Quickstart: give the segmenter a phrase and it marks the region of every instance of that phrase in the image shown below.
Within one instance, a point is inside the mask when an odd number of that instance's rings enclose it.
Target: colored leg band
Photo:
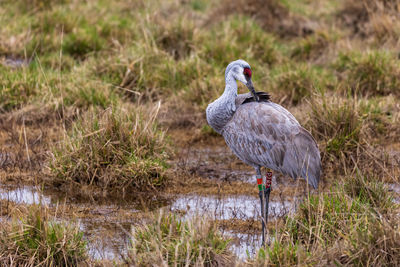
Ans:
[[[268,170],[266,176],[266,185],[265,183],[266,188],[270,188],[271,187],[272,179],[272,171]]]
[[[257,182],[259,191],[262,191],[264,187],[265,190],[265,186],[263,184],[263,179],[261,178],[257,178]]]

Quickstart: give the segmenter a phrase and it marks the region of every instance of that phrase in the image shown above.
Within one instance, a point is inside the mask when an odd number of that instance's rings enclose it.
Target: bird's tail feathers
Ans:
[[[318,149],[317,145],[314,139],[309,132],[302,128],[300,132],[296,137],[294,141],[295,141],[295,146],[298,153],[297,154],[300,169],[299,172],[303,178],[307,180],[308,184],[309,184],[315,188],[319,187],[318,186],[321,174],[321,164],[320,153]]]

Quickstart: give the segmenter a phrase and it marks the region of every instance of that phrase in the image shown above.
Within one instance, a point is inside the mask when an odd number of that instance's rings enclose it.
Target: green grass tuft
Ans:
[[[395,207],[394,199],[392,194],[388,192],[386,187],[381,181],[380,183],[378,177],[371,176],[367,176],[363,175],[358,171],[354,176],[349,179],[347,179],[344,185],[344,189],[345,193],[354,199],[358,199],[363,203],[370,206],[378,211],[383,214],[393,211]]]
[[[104,41],[100,37],[97,32],[95,28],[90,28],[83,30],[75,32],[77,33],[72,33],[67,35],[63,42],[62,49],[65,53],[74,56],[72,57],[82,58],[91,52],[96,52],[100,50],[105,46]]]
[[[273,89],[275,94],[281,99],[279,102],[283,102],[287,104],[297,105],[306,98],[308,98],[320,90],[325,90],[326,86],[328,86],[331,80],[327,72],[323,69],[311,66],[307,64],[298,64],[294,65],[287,65],[271,70],[271,86]]]
[[[166,173],[167,145],[165,136],[159,129],[155,120],[158,109],[148,110],[149,114],[144,114],[139,109],[131,108],[114,107],[104,110],[94,109],[87,112],[83,117],[76,121],[60,146],[54,148],[54,159],[51,163],[51,168],[56,183],[78,184],[98,187],[106,191],[112,190],[133,189],[142,191],[164,186],[166,179]]]
[[[76,266],[77,264],[85,262],[87,258],[86,243],[83,239],[83,233],[79,231],[79,227],[77,225],[58,222],[51,220],[45,208],[34,206],[27,214],[23,214],[20,218],[15,216],[12,222],[4,222],[1,227],[0,238],[0,264],[3,266]]]
[[[376,103],[378,102],[371,100],[357,100],[350,97],[344,98],[325,95],[320,95],[320,97],[312,99],[310,117],[307,124],[313,135],[319,142],[323,161],[326,169],[339,164],[341,167],[334,170],[335,172],[344,173],[356,166],[364,168],[374,166],[373,170],[382,170],[382,164],[375,165],[377,160],[374,155],[370,152],[369,148],[372,138],[382,137],[392,131],[393,124],[396,125],[391,118],[391,114],[387,112]]]
[[[395,56],[387,52],[374,51],[364,54],[357,53],[341,54],[335,65],[335,67],[340,74],[344,77],[344,81],[352,90],[355,94],[370,95],[386,95],[391,94],[400,95],[400,65],[395,58]]]
[[[25,68],[22,70],[16,70],[5,67],[0,65],[0,112],[8,111],[19,108],[26,104],[33,98],[38,94],[39,85],[37,80],[38,72],[30,68]]]
[[[180,219],[174,215],[161,215],[152,222],[152,223],[143,227],[136,229],[133,233],[132,247],[130,251],[129,258],[132,264],[143,266],[156,265],[195,266],[212,266],[229,264],[232,258],[231,254],[228,250],[230,240],[224,239],[213,224],[203,218],[197,218],[187,221]]]
[[[332,33],[320,32],[309,36],[299,41],[301,42],[296,42],[295,47],[291,53],[290,57],[299,61],[303,61],[316,60],[322,57],[326,54],[329,47],[335,41]]]
[[[256,69],[259,63],[271,65],[281,60],[279,49],[284,49],[283,44],[278,45],[276,40],[272,35],[265,32],[252,20],[245,17],[239,17],[235,16],[230,18],[222,23],[215,25],[211,31],[200,39],[202,42],[202,50],[201,54],[212,63],[220,67],[225,68],[233,59],[244,58],[250,62],[254,62],[251,66]],[[215,42],[216,39],[220,41]]]

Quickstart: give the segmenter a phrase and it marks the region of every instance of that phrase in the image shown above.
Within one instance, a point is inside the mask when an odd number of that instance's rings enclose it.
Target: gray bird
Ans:
[[[272,170],[294,178],[302,177],[313,187],[317,189],[321,173],[321,166],[320,153],[314,139],[310,133],[302,127],[291,113],[281,106],[270,101],[269,94],[255,91],[251,78],[252,74],[250,66],[245,60],[235,60],[228,65],[225,72],[225,88],[224,93],[207,107],[206,112],[208,123],[214,130],[223,136],[227,144],[237,157],[247,164],[255,168],[257,175],[257,182],[259,186],[259,193],[261,204],[262,224],[263,234],[262,241],[264,245],[265,235],[265,227],[267,222],[269,197],[271,189]],[[248,86],[250,93],[237,95],[237,80]],[[262,182],[261,167],[268,167],[266,179]]]

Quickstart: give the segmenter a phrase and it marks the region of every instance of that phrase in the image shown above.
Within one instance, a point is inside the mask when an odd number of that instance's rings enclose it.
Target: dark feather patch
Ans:
[[[259,98],[259,102],[269,102],[270,100],[270,95],[268,93],[264,92],[256,92],[256,93]],[[242,104],[253,102],[257,102],[255,101],[253,96],[246,98],[245,101],[242,102]]]

